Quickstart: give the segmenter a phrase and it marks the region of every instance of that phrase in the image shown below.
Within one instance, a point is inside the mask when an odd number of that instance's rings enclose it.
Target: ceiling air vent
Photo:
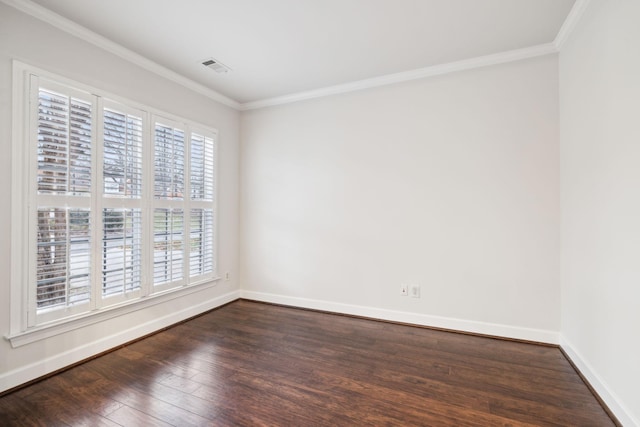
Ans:
[[[210,58],[203,61],[202,64],[207,67],[212,69],[216,72],[221,74],[228,73],[231,69],[218,61],[212,58]]]

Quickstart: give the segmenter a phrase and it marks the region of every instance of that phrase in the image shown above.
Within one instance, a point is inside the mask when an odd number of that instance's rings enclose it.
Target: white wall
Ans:
[[[559,176],[557,56],[544,57],[298,103],[244,112],[241,119],[241,286],[245,297],[533,340],[557,342],[560,323],[559,254]],[[400,283],[418,283],[423,291],[420,299],[400,296]]]
[[[220,281],[216,287],[102,323],[14,349],[4,340],[0,340],[0,391],[113,346],[159,327],[164,326],[238,295],[236,278],[238,269],[238,205],[239,113],[151,73],[0,3],[0,154],[0,183],[0,200],[4,201],[0,214],[0,320],[0,335],[9,334],[9,315],[11,260],[9,239],[11,227],[10,185],[12,173],[11,156],[11,91],[12,59],[17,59],[78,81],[219,129],[219,191],[219,262],[221,272],[231,272],[232,281]]]
[[[592,2],[560,55],[561,188],[562,192],[562,339],[581,369],[625,425],[640,425],[640,288],[640,2],[633,0],[599,0]]]

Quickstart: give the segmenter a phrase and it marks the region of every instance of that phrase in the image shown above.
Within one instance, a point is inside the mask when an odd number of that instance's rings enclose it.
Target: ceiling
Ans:
[[[180,0],[32,0],[38,4],[176,73],[242,104],[385,76],[488,55],[552,43],[576,0]],[[232,69],[228,74],[218,74],[200,63],[211,56]]]

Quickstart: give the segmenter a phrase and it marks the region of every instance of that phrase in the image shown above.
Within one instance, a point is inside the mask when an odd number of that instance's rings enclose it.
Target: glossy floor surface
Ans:
[[[275,306],[240,300],[0,398],[0,426],[233,426],[254,425],[277,426],[551,426],[609,426],[613,423],[558,348],[485,338]]]

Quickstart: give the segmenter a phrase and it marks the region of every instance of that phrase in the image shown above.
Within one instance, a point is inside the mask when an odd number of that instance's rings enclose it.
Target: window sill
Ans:
[[[4,336],[11,344],[12,348],[16,348],[68,332],[98,323],[130,313],[148,308],[149,307],[167,302],[215,286],[220,279],[218,276],[205,282],[167,291],[131,301],[97,311],[76,316],[52,323],[32,328],[26,331]]]

